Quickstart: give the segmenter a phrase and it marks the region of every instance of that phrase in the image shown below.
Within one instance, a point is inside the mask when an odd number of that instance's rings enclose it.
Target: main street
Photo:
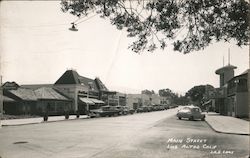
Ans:
[[[28,157],[43,158],[47,157],[56,158],[142,158],[165,158],[178,157],[182,158],[189,157],[193,158],[208,157],[215,157],[236,158],[247,157],[249,154],[249,136],[234,135],[217,133],[212,130],[205,121],[198,121],[178,120],[175,115],[178,109],[170,109],[170,110],[130,115],[124,116],[73,120],[57,122],[17,126],[4,127],[0,129],[0,154],[1,158],[23,158]]]

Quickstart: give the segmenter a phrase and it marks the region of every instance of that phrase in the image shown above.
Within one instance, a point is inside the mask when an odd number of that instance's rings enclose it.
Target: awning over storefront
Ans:
[[[99,104],[103,104],[106,103],[101,100],[96,99],[92,98],[87,98],[89,99],[93,102]]]
[[[80,100],[85,103],[90,105],[94,105],[95,103],[89,98],[85,98],[79,97]]]

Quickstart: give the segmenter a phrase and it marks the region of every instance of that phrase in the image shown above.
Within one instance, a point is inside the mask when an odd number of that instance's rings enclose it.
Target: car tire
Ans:
[[[201,121],[205,121],[205,117],[204,116],[201,120]]]
[[[181,120],[181,117],[178,117],[179,120]]]
[[[192,115],[189,119],[189,120],[193,121],[194,119]]]

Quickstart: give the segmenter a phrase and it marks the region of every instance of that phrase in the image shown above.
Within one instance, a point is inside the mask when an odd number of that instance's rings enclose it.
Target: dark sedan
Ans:
[[[185,107],[180,110],[178,110],[177,115],[178,118],[180,119],[184,118],[188,118],[190,120],[194,120],[199,119],[203,121],[205,120],[205,114],[202,114],[202,112],[200,108],[196,106],[187,106]]]

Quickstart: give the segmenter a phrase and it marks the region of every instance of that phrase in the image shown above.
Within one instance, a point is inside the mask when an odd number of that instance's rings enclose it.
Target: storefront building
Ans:
[[[4,107],[3,107],[5,114],[16,115],[44,115],[44,113],[46,113],[50,115],[60,115],[64,113],[68,108],[71,104],[71,100],[54,89],[50,87],[42,87],[34,89],[20,86],[14,82],[6,82],[3,86],[3,94],[5,99],[3,101]]]
[[[4,101],[6,111],[11,114],[41,114],[47,111],[52,115],[60,115],[66,112],[70,114],[87,114],[91,109],[95,109],[99,108],[104,105],[117,106],[126,106],[126,95],[118,92],[108,90],[107,88],[99,78],[92,79],[85,77],[81,76],[74,70],[68,70],[53,84],[44,84],[22,85],[20,86],[14,82],[7,82],[3,85],[5,102]]]
[[[249,113],[248,94],[248,86],[247,88],[248,73],[249,69],[241,74],[233,78],[228,82],[227,93],[227,102],[228,106],[227,113],[228,116],[241,117],[239,118],[249,117]]]
[[[100,106],[107,105],[116,106],[120,104],[124,104],[125,103],[120,103],[117,94],[117,92],[113,91],[109,91],[107,88],[99,78],[92,79],[85,77],[81,76],[74,70],[68,70],[55,82],[54,86],[57,90],[64,94],[73,99],[73,103],[71,108],[69,110],[75,113],[77,112],[81,114],[85,114],[90,110],[99,108]]]
[[[234,69],[236,69],[236,67],[231,65],[227,65],[227,66],[221,68],[215,71],[220,77],[220,87],[216,88],[212,91],[210,91],[210,97],[211,101],[215,106],[214,105],[215,112],[220,113],[221,115],[237,117],[242,118],[249,118],[249,100],[248,95],[249,97],[248,86],[248,77],[249,69],[237,76],[234,76]]]

